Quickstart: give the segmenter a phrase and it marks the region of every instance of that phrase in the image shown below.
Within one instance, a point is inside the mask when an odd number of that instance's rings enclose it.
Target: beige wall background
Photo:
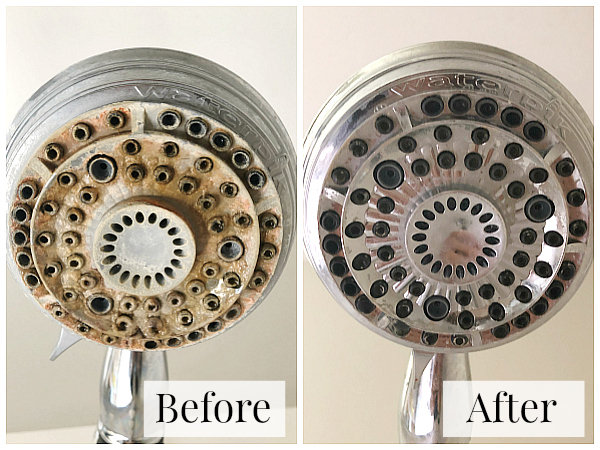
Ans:
[[[197,54],[223,65],[243,78],[261,93],[280,116],[294,142],[296,138],[296,8],[151,8],[147,7],[121,8],[12,7],[7,9],[7,100],[6,107],[7,127],[21,105],[44,83],[71,64],[95,54],[119,48],[142,46],[165,47]],[[58,337],[59,325],[48,319],[21,292],[7,271],[6,302],[7,344],[7,431],[11,432],[96,424],[97,420],[99,379],[105,350],[101,345],[81,341],[52,363],[48,359]],[[296,407],[296,256],[295,249],[279,282],[261,306],[237,326],[217,338],[195,346],[168,352],[170,378],[176,380],[286,380],[286,406]],[[287,442],[295,442],[295,415],[288,417]]]
[[[340,84],[370,62],[399,49],[424,42],[442,40],[467,40],[493,45],[516,53],[534,62],[552,74],[570,90],[593,121],[593,8],[516,8],[421,7],[323,8],[304,8],[303,21],[304,134],[322,105]],[[305,258],[304,263],[304,441],[310,443],[398,443],[397,412],[410,350],[376,335],[358,323],[333,300]],[[497,348],[470,354],[473,380],[586,380],[586,437],[582,439],[564,439],[560,442],[593,442],[593,275],[591,270],[582,287],[559,314],[538,330],[516,341]],[[471,442],[554,442],[558,440],[478,438]]]

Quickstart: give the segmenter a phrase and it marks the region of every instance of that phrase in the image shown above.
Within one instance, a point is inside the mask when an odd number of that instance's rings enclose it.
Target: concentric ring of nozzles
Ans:
[[[261,296],[275,270],[282,242],[281,209],[276,188],[260,158],[240,136],[213,119],[183,108],[151,103],[123,103],[90,112],[74,119],[50,136],[34,156],[46,164],[47,171],[36,171],[36,165],[24,166],[11,209],[11,248],[24,283],[45,310],[61,312],[51,316],[65,326],[89,339],[108,345],[134,350],[158,350],[192,344],[220,333],[244,317]],[[153,220],[153,211],[164,211],[181,221],[182,226],[164,227],[164,238],[173,254],[157,272],[138,277],[127,264],[127,255],[121,254],[124,232]],[[144,217],[133,215],[113,218],[110,212],[132,202],[139,205]],[[184,225],[191,230],[195,246],[186,248],[179,230]],[[99,228],[103,217],[111,218],[99,235],[97,258],[93,252],[94,234]],[[189,266],[182,262],[190,249],[195,252]],[[135,128],[140,121],[146,124],[144,129]]]
[[[589,228],[588,194],[574,156],[560,142],[558,132],[534,113],[497,96],[478,90],[462,92],[433,88],[406,91],[394,98],[394,89],[373,93],[374,104],[345,141],[340,143],[323,180],[317,216],[321,253],[332,277],[354,312],[392,336],[410,345],[440,348],[467,348],[491,345],[533,325],[561,300],[582,261]]]

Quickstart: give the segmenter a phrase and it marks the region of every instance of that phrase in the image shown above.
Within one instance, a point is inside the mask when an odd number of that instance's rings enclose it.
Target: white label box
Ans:
[[[443,381],[443,436],[451,437],[585,437],[585,387],[582,381]]]
[[[285,381],[145,381],[144,386],[144,436],[151,437],[285,437]]]

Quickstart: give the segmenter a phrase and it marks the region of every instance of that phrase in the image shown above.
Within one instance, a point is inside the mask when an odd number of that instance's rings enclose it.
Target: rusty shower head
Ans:
[[[523,58],[495,48],[473,43],[439,42],[417,46],[387,56],[367,66],[338,89],[321,110],[306,136],[304,175],[305,199],[304,243],[311,262],[335,299],[353,316],[374,331],[398,343],[430,352],[463,352],[491,347],[516,339],[543,324],[569,300],[580,285],[592,262],[593,142],[591,122],[573,96],[549,74]]]
[[[161,350],[198,343],[222,332],[246,317],[270,291],[284,267],[293,238],[295,221],[295,158],[293,146],[281,121],[264,99],[242,79],[215,63],[190,54],[162,49],[141,48],[115,51],[87,59],[65,70],[42,87],[21,109],[11,127],[8,147],[9,265],[28,296],[61,325],[92,341],[128,350]]]

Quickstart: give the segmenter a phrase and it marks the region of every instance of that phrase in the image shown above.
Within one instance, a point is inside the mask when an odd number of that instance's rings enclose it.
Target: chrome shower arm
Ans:
[[[152,437],[144,438],[144,381],[168,381],[167,361],[165,352],[139,352],[108,348],[106,355],[100,387],[100,415],[96,439],[97,443],[136,443],[151,444],[162,443],[163,438]]]
[[[443,381],[471,381],[471,374],[468,353],[447,354],[437,353],[428,353],[416,350],[412,350],[407,370],[398,421],[400,443],[469,443],[470,437],[452,438],[443,437]]]

